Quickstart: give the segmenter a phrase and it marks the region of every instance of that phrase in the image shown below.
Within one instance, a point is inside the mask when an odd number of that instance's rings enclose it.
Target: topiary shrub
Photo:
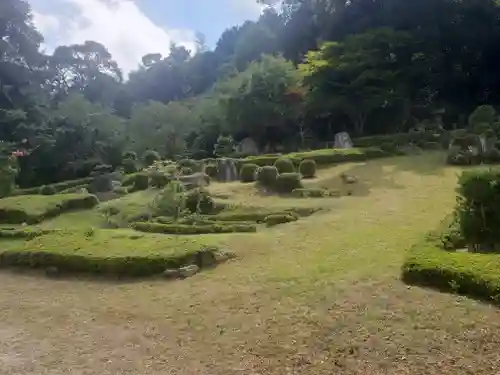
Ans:
[[[211,214],[215,207],[215,202],[205,190],[199,188],[197,189],[193,189],[186,193],[186,209],[192,213],[207,214]]]
[[[301,175],[298,173],[281,173],[277,178],[275,185],[275,189],[278,193],[285,194],[292,193],[293,190],[298,189],[302,187],[301,180]]]
[[[295,216],[286,214],[275,214],[267,216],[264,220],[264,223],[265,221],[267,227],[271,227],[274,226],[291,222],[297,221],[297,219]]]
[[[131,159],[124,159],[122,164],[124,173],[129,174],[136,173],[138,170],[137,165],[135,160]]]
[[[234,152],[234,141],[232,137],[230,136],[221,136],[223,135],[219,136],[216,143],[214,147],[214,154],[219,157],[226,157],[230,155]]]
[[[179,172],[182,176],[189,176],[193,174],[194,173],[192,169],[188,167],[182,167]]]
[[[136,175],[134,180],[133,189],[135,191],[140,191],[148,189],[149,185],[149,176],[143,173],[141,173]]]
[[[240,174],[240,181],[244,183],[246,183],[255,182],[257,169],[259,168],[258,165],[254,164],[245,164],[241,167]]]
[[[303,178],[314,178],[316,175],[316,163],[314,160],[310,159],[306,159],[301,162],[299,166],[299,171]]]
[[[397,144],[393,142],[385,142],[380,144],[380,149],[385,152],[389,154],[393,154],[397,152],[398,148]]]
[[[442,149],[442,145],[438,142],[427,142],[423,143],[423,149],[428,150],[440,150]]]
[[[159,171],[154,171],[156,172],[151,173],[150,177],[151,179],[151,186],[153,187],[162,189],[163,188],[168,184],[170,180],[168,176],[166,174]]]
[[[469,126],[479,133],[483,133],[483,130],[492,125],[496,120],[497,115],[495,110],[493,106],[487,105],[481,105],[475,109],[473,113],[469,117]]]
[[[271,188],[275,186],[278,175],[278,171],[276,167],[272,166],[262,166],[264,167],[260,167],[257,171],[257,180],[258,184],[262,186],[267,188]]]
[[[287,173],[293,173],[296,171],[293,163],[291,159],[286,157],[281,157],[276,160],[276,161],[274,165],[277,169],[280,174]]]
[[[205,173],[212,178],[216,178],[218,173],[218,168],[216,164],[207,164],[204,169]]]
[[[192,173],[201,171],[202,163],[195,160],[189,159],[182,159],[177,162],[178,168],[180,170],[182,170],[182,168],[188,168],[192,170]]]
[[[301,188],[297,189],[293,189],[292,194],[294,197],[301,198],[322,198],[326,196],[328,192],[327,190],[319,188]]]
[[[137,156],[136,152],[132,151],[128,151],[123,153],[122,158],[124,160],[130,160],[137,161]]]
[[[143,160],[146,166],[150,166],[154,164],[157,161],[161,159],[159,153],[153,150],[147,150],[143,155]]]
[[[39,192],[40,195],[53,195],[57,193],[55,188],[53,186],[49,185],[45,185],[40,187]]]
[[[484,153],[483,158],[485,162],[494,164],[495,163],[500,163],[500,150],[496,148],[492,148]]]

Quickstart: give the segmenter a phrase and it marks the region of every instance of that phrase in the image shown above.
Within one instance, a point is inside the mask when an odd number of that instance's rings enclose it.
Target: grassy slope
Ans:
[[[465,298],[414,287],[408,288],[399,280],[400,269],[406,249],[439,222],[453,207],[457,169],[442,167],[442,158],[436,155],[380,160],[363,165],[341,166],[321,172],[324,184],[345,167],[362,179],[365,188],[355,196],[324,201],[331,211],[260,233],[225,237],[226,246],[242,256],[240,260],[181,282],[149,282],[116,285],[93,282],[57,281],[0,274],[0,330],[3,374],[24,374],[81,372],[86,374],[119,373],[162,374],[315,374],[496,374],[500,359],[497,348],[500,341],[500,310]],[[248,195],[235,188],[213,186],[226,192],[232,200],[250,202],[258,206],[302,204],[304,200],[297,201]]]

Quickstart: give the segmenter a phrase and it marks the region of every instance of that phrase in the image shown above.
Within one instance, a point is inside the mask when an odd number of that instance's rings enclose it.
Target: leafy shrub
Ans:
[[[184,168],[189,168],[192,172],[192,173],[201,171],[202,167],[202,163],[198,161],[190,159],[182,159],[177,162],[178,168],[180,171]]]
[[[440,150],[442,149],[442,145],[438,142],[427,142],[423,144],[423,148],[427,150]]]
[[[48,185],[44,185],[40,187],[39,192],[40,195],[52,195],[56,194],[56,188],[55,190],[54,186]]]
[[[234,152],[234,142],[231,136],[221,136],[223,135],[219,136],[216,143],[214,147],[214,154],[219,157],[226,157],[230,155]]]
[[[183,176],[188,176],[193,174],[194,173],[192,169],[188,167],[182,167],[180,170],[180,174]]]
[[[241,167],[240,174],[240,181],[244,183],[248,183],[253,182],[256,180],[256,174],[258,167],[259,169],[258,165],[254,164],[245,164]]]
[[[298,173],[283,173],[278,176],[276,181],[275,186],[276,191],[283,194],[292,193],[293,190],[298,189],[302,187],[301,180],[301,175]]]
[[[297,221],[297,217],[287,214],[274,214],[268,216],[264,219],[264,223],[265,221],[267,227],[271,227],[274,226],[291,222]]]
[[[125,160],[130,160],[137,161],[137,153],[133,151],[127,151],[123,153],[122,158],[125,162]]]
[[[491,170],[463,172],[458,181],[459,187],[457,191],[459,195],[456,211],[459,219],[461,232],[467,243],[473,245],[478,249],[483,246],[493,249],[496,245],[500,243],[500,233],[498,229],[500,226],[500,172]]]
[[[207,214],[211,214],[215,206],[215,203],[206,190],[198,188],[188,191],[186,194],[186,209],[192,213]]]
[[[398,145],[396,143],[392,142],[385,142],[381,144],[379,146],[381,150],[390,154],[396,153],[398,149]]]
[[[212,178],[216,178],[218,173],[218,169],[217,164],[207,164],[204,170],[207,175]]]
[[[139,173],[135,175],[133,186],[133,191],[140,191],[148,189],[149,185],[149,176],[143,173]]]
[[[182,215],[186,208],[186,198],[184,185],[178,181],[173,180],[154,198],[152,205],[153,211],[157,217],[161,215],[170,217],[176,220]]]
[[[122,165],[123,163],[123,169],[124,173],[129,174],[136,173],[138,170],[136,161],[132,159],[124,159]]]
[[[484,124],[487,126],[491,126],[496,120],[497,115],[495,110],[493,106],[487,105],[482,105],[477,107],[474,111],[469,117],[468,122],[469,120],[469,126],[475,128]]]
[[[143,160],[146,166],[150,166],[154,164],[156,161],[161,160],[159,153],[153,150],[147,150],[143,155]]]
[[[117,194],[122,195],[127,195],[128,193],[128,188],[124,186],[118,186],[120,187],[116,187],[112,190]]]
[[[301,174],[303,178],[314,178],[316,175],[316,163],[314,160],[310,159],[305,159],[300,163],[299,168],[300,174]]]
[[[275,164],[274,164],[280,174],[287,173],[293,173],[295,172],[295,168],[293,163],[292,160],[286,157],[280,157],[280,158],[276,160]]]
[[[483,158],[485,162],[490,163],[499,163],[500,161],[500,150],[496,148],[492,148],[484,153]]]
[[[316,188],[301,188],[297,189],[293,189],[292,194],[294,197],[301,198],[322,198],[328,195],[329,195],[327,190],[326,189]]]
[[[170,180],[168,176],[164,173],[159,171],[156,171],[150,174],[151,181],[151,184],[153,187],[162,189],[163,188],[168,184]]]
[[[278,171],[276,167],[272,166],[262,166],[264,167],[260,167],[257,171],[257,181],[260,185],[264,187],[271,188],[275,186],[277,179],[278,175]]]
[[[229,224],[225,223],[223,224],[201,225],[169,224],[164,224],[145,222],[147,223],[133,223],[132,228],[138,231],[152,233],[168,234],[187,235],[207,234],[228,233],[235,233],[239,232],[248,233],[252,233],[257,231],[256,225],[242,224]]]

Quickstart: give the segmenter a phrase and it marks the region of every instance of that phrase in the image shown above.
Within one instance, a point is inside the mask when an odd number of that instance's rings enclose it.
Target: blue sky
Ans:
[[[141,57],[147,53],[159,52],[167,55],[171,40],[193,50],[196,31],[205,34],[208,44],[213,47],[221,33],[228,27],[240,24],[249,19],[256,19],[262,10],[255,0],[27,0],[32,6],[35,24],[45,37],[45,43],[43,48],[50,53],[57,45],[79,43],[89,40],[95,40],[105,45],[126,73],[137,67]]]

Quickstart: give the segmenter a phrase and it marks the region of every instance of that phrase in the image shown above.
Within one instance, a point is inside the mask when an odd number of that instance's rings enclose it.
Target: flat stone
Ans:
[[[179,268],[179,271],[180,277],[185,278],[193,276],[199,272],[200,270],[200,268],[196,265],[190,265],[188,266]]]
[[[166,269],[163,273],[163,277],[169,279],[174,279],[180,277],[180,273],[178,269]]]

